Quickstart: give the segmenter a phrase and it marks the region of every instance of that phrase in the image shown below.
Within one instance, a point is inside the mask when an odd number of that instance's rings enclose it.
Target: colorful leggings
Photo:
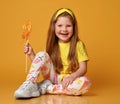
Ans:
[[[46,52],[39,52],[35,57],[31,65],[30,70],[27,76],[26,80],[31,80],[32,82],[36,82],[39,76],[40,73],[42,75],[44,79],[48,79],[54,83],[54,85],[52,85],[48,86],[47,91],[47,93],[56,94],[62,94],[75,95],[79,95],[85,93],[90,86],[90,84],[91,84],[89,79],[86,77],[82,77],[78,78],[74,81],[73,82],[73,83],[67,86],[69,87],[65,90],[62,89],[62,87],[60,79],[60,75],[55,72],[54,69],[53,64],[49,56]]]

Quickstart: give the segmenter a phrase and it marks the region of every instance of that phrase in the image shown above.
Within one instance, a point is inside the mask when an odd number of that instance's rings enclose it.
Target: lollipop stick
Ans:
[[[24,43],[27,45],[29,41],[29,37],[31,32],[31,23],[32,22],[28,21],[24,23],[26,24],[23,25],[23,31],[24,29],[22,36],[22,40],[23,38],[26,42]],[[26,66],[25,70],[26,74],[27,72],[28,67],[27,69],[28,66],[28,57],[26,53],[25,60],[25,68]]]
[[[26,55],[25,62],[26,60],[25,64],[26,63],[25,67],[26,65],[25,72],[26,74],[27,72],[28,66],[27,68],[28,64],[28,58],[26,53],[25,57]]]
[[[29,55],[25,54],[25,73],[27,73],[28,67],[28,56]],[[25,44],[28,44],[29,42],[29,40],[27,40]]]

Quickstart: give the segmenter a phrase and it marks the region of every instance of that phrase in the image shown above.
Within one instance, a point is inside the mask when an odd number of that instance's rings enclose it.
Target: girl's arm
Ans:
[[[62,84],[63,88],[68,88],[66,87],[70,84],[72,84],[72,83],[75,79],[80,77],[84,75],[85,75],[85,74],[87,71],[87,62],[85,61],[81,62],[79,64],[79,69],[75,72],[70,75],[71,76],[65,77],[63,79]]]
[[[35,57],[35,55],[34,51],[29,55],[31,62],[32,62]]]
[[[79,64],[79,69],[75,72],[70,75],[75,78],[75,79],[86,74],[87,70],[87,62],[85,61],[81,62]]]
[[[27,44],[25,44],[24,47],[24,53],[28,55],[31,61],[32,62],[35,57],[35,53],[33,49],[29,43]]]

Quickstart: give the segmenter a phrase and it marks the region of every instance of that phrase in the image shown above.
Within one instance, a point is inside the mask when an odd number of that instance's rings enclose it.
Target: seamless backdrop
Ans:
[[[21,37],[23,31],[22,26],[26,20],[30,20],[32,23],[32,32],[30,35],[30,43],[33,47],[36,52],[43,51],[45,44],[47,31],[52,14],[59,8],[70,8],[75,14],[78,22],[79,30],[79,35],[81,39],[85,43],[90,60],[89,59],[88,66],[88,71],[86,75],[92,80],[93,85],[91,89],[98,90],[103,88],[113,86],[119,88],[120,84],[118,83],[120,78],[120,41],[120,0],[0,0],[0,90],[2,90],[1,86],[12,85],[12,84],[17,85],[24,81],[26,75],[25,70],[25,56],[23,52],[23,48],[24,42]],[[29,60],[28,67],[31,65]],[[120,93],[119,89],[118,90]]]

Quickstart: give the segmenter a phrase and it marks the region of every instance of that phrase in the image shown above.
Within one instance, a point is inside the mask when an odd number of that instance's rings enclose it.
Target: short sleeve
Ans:
[[[78,41],[77,46],[77,52],[76,50],[77,54],[78,62],[86,61],[90,58],[88,58],[88,54],[87,54],[85,46],[83,42],[82,41]]]

